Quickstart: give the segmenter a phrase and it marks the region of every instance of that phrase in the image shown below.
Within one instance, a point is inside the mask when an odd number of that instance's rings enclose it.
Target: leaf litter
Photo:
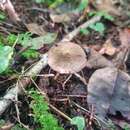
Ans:
[[[82,47],[86,56],[84,62],[86,63],[86,67],[84,66],[81,71],[77,73],[78,77],[74,76],[76,75],[69,76],[69,73],[63,74],[58,75],[51,65],[43,69],[36,81],[37,88],[46,93],[51,103],[64,113],[69,116],[73,117],[74,122],[72,123],[77,125],[79,129],[90,128],[94,129],[93,123],[96,123],[95,119],[97,120],[100,118],[104,122],[108,122],[107,118],[112,119],[113,123],[115,121],[110,115],[114,116],[117,122],[119,121],[120,123],[114,123],[120,127],[124,128],[123,121],[126,123],[129,123],[130,117],[130,77],[127,71],[129,71],[125,64],[128,60],[129,52],[130,34],[129,29],[117,29],[116,21],[107,21],[110,25],[106,26],[102,23],[103,19],[101,22],[98,22],[92,26],[89,34],[83,34],[86,39],[85,40],[81,37],[79,41],[80,33],[71,41]],[[75,16],[71,16],[67,11],[64,13],[58,14],[55,12],[53,13],[49,10],[50,11],[40,10],[38,6],[35,11],[30,9],[28,13],[24,8],[30,8],[30,4],[28,1],[14,1],[13,4],[18,5],[19,9],[16,9],[26,24],[25,25],[28,31],[32,33],[31,38],[25,42],[19,44],[15,47],[18,51],[21,50],[21,46],[24,48],[30,48],[36,51],[42,50],[44,53],[51,50],[54,46],[50,50],[50,46],[57,41],[64,37],[65,34],[75,29],[89,17],[89,15],[85,15],[81,21],[79,20],[75,21]],[[110,13],[114,16],[117,17],[122,15],[121,10],[114,5],[112,1],[105,0],[105,1],[100,0],[95,4],[99,4],[95,8],[99,11],[105,10],[106,12]],[[55,114],[59,120],[60,124],[64,124],[65,129],[73,128],[72,124],[69,126],[67,121],[59,114]],[[113,38],[117,42],[114,35],[109,32],[109,28],[114,28],[113,34],[115,31],[120,32],[116,35],[120,41],[120,45],[116,46],[113,45]],[[94,1],[90,0],[89,5],[87,0],[82,0],[80,7],[80,11],[84,11],[86,6],[82,6],[85,2],[89,8],[89,12],[93,11],[91,5]],[[116,116],[119,112],[125,120],[119,120]],[[76,101],[75,102],[80,105],[75,106],[72,105],[72,101]],[[13,58],[11,52],[11,57],[7,58],[8,62]],[[20,66],[26,66],[25,61],[21,64],[19,63]],[[76,85],[80,86],[84,85],[83,90],[81,86],[76,89]],[[31,6],[37,5],[31,2]],[[91,111],[91,105],[95,108]],[[25,108],[19,106],[19,108],[25,110]],[[22,33],[18,30],[15,30],[15,32]],[[64,89],[62,86],[65,81]],[[21,5],[25,2],[27,5]],[[19,101],[25,105],[22,100]],[[21,115],[22,120],[21,121],[25,123],[22,117]],[[97,45],[99,49],[95,49]],[[87,43],[92,43],[95,45],[89,44]],[[57,64],[60,62],[56,60]],[[85,85],[83,81],[87,82]],[[62,6],[58,7],[62,9]],[[102,30],[99,30],[101,26]],[[29,120],[29,125],[31,124]],[[8,114],[11,115],[8,111]],[[101,33],[97,33],[97,31]],[[104,34],[101,32],[105,32]],[[31,66],[31,62],[29,65]],[[18,68],[20,67],[16,65]]]

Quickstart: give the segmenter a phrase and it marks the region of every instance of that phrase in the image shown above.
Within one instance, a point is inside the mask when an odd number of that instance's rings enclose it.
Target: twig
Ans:
[[[78,27],[73,31],[66,35],[61,41],[62,42],[71,41],[80,31],[82,29],[86,28],[92,24],[93,24],[100,20],[101,18],[101,16],[96,16],[94,17],[88,21]]]
[[[0,116],[12,102],[15,98],[17,94],[21,94],[22,92],[21,85],[19,82],[18,86],[17,88],[17,85],[13,85],[15,86],[9,90],[3,98],[4,99],[0,100]],[[30,76],[38,74],[42,69],[43,68],[47,65],[47,54],[44,54],[41,60],[33,67],[26,73],[25,74],[25,75]],[[23,83],[24,89],[30,81],[30,78],[26,77],[26,79],[24,76],[20,82]]]
[[[72,101],[71,101],[73,104],[82,110],[88,113],[89,114],[91,114],[91,112],[81,106],[76,103]],[[103,125],[104,124],[106,126],[108,126],[107,122],[106,122],[99,117],[95,115],[94,114],[94,119],[98,121],[99,119],[100,123],[101,121]]]
[[[73,74],[81,80],[79,81],[81,81],[86,85],[88,85],[85,79],[77,73],[75,73]]]
[[[0,130],[11,130],[12,127],[14,127],[14,124],[9,122],[10,123],[7,123],[0,127]]]
[[[72,119],[62,112],[55,107],[51,104],[48,105],[59,114],[61,115],[68,120],[71,121]]]
[[[69,81],[72,76],[72,74],[70,74],[67,79],[63,82],[62,87],[64,90],[65,88],[65,86],[68,81]]]

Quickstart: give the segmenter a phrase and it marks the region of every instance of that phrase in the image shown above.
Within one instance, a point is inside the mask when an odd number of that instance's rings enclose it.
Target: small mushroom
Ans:
[[[48,63],[51,68],[56,71],[62,74],[63,74],[67,73],[66,74],[70,73],[72,74],[80,71],[86,66],[87,58],[86,60],[86,55],[83,49],[78,45],[74,43],[70,42],[64,42],[66,43],[62,43],[55,45],[49,50],[48,55]]]

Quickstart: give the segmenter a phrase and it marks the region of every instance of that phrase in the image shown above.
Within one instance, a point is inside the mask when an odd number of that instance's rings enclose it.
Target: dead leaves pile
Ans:
[[[125,119],[129,122],[130,120],[130,76],[125,72],[126,70],[125,61],[126,63],[129,54],[130,42],[130,33],[129,29],[124,29],[126,30],[120,30],[119,33],[120,40],[121,44],[118,47],[113,45],[112,40],[111,38],[108,38],[102,47],[99,48],[98,51],[92,47],[84,46],[83,47],[87,53],[87,68],[92,69],[96,69],[96,71],[94,72],[89,80],[87,88],[88,88],[88,92],[87,99],[89,106],[93,105],[95,114],[99,117],[104,121],[107,122],[107,114],[114,115],[118,112],[120,112]],[[32,23],[27,25],[28,30],[34,34],[36,34],[40,36],[31,40],[33,41],[27,42],[29,43],[38,46],[34,49],[39,49],[40,48],[49,41],[52,42],[56,39],[55,36],[51,36],[56,34],[50,34],[44,31],[44,29],[41,30],[41,26],[35,25],[37,24]],[[122,125],[122,121],[121,121],[117,124],[122,127],[124,127]],[[37,42],[42,44],[39,45],[35,43],[35,42],[39,41],[39,40],[43,42]],[[107,56],[112,60],[108,60],[105,56],[106,55]],[[48,39],[47,42],[46,41],[45,43],[46,39]],[[56,22],[54,19],[53,20]]]
[[[93,50],[92,51],[97,56],[93,56],[93,53],[90,57],[90,61],[88,58],[88,61],[92,68],[98,69],[94,72],[89,80],[88,85],[88,94],[87,98],[89,106],[93,105],[93,106],[95,110],[95,114],[99,116],[102,120],[106,121],[107,117],[107,114],[114,115],[118,114],[117,113],[117,112],[121,113],[121,114],[126,121],[130,122],[130,75],[125,72],[126,70],[125,61],[126,63],[129,54],[130,42],[130,33],[129,28],[119,32],[120,37],[121,45],[117,48],[113,46],[111,40],[109,39],[103,46],[99,52],[97,52]],[[107,60],[103,55],[100,54],[104,54],[109,56],[112,57],[112,61]],[[121,71],[120,67],[124,64],[124,68]],[[117,125],[121,126],[122,121]]]

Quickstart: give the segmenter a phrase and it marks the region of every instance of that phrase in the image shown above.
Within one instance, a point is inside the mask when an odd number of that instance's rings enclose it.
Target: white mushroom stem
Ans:
[[[21,81],[15,85],[14,86],[14,87],[9,90],[3,98],[4,99],[0,100],[0,115],[5,111],[15,98],[18,94],[22,94],[21,87],[26,87],[25,85],[27,85],[27,83],[24,83],[23,85],[19,84],[22,83],[22,78]],[[94,17],[88,21],[86,22],[82,25],[78,27],[78,28],[71,32],[63,38],[64,39],[59,42],[61,42],[65,41],[71,40],[79,33],[81,28],[85,28],[89,26],[91,24],[93,24],[101,19],[101,16],[96,16]],[[25,72],[25,75],[30,76],[39,74],[41,70],[47,66],[48,61],[47,54],[44,54],[41,59],[41,60],[36,63],[26,74]],[[29,81],[29,78],[26,78],[27,82]],[[69,40],[66,39],[69,38],[67,39]]]

